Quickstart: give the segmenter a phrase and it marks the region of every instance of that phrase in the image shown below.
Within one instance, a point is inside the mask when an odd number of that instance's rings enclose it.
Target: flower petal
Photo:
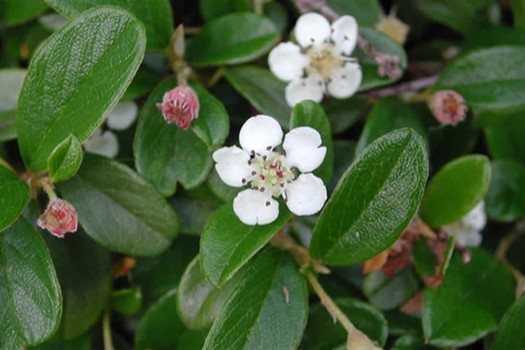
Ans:
[[[335,71],[331,77],[331,81],[327,83],[327,90],[330,95],[336,98],[346,98],[352,96],[356,92],[359,87],[361,83],[362,77],[362,72],[360,66],[356,63],[351,62],[347,62],[344,67],[342,67]]]
[[[280,80],[289,81],[300,78],[303,74],[304,69],[308,64],[308,58],[300,51],[300,47],[292,43],[282,43],[275,47],[269,54],[268,61],[270,69],[275,76]]]
[[[482,230],[485,227],[487,219],[484,209],[484,201],[479,202],[474,208],[461,219],[463,225],[478,231]]]
[[[247,183],[246,179],[251,176],[252,169],[248,163],[250,156],[247,152],[235,146],[230,147],[224,147],[215,151],[212,156],[216,163],[215,168],[222,181],[228,185],[234,187],[241,187]]]
[[[97,129],[88,140],[83,143],[84,148],[87,152],[101,155],[105,156],[109,158],[114,158],[118,154],[119,148],[118,140],[115,134],[109,130],[102,132],[101,129]]]
[[[258,115],[248,119],[241,128],[239,135],[239,141],[242,148],[248,152],[254,151],[260,154],[266,154],[282,142],[283,132],[278,122],[272,117],[264,115]]]
[[[357,41],[358,33],[358,25],[354,17],[350,16],[343,16],[332,23],[332,33],[331,37],[335,44],[337,51],[345,55],[350,55],[354,49]]]
[[[132,123],[136,120],[138,113],[138,107],[135,102],[131,101],[122,101],[117,104],[112,111],[108,115],[106,123],[108,127],[114,130],[124,130],[130,127]]]
[[[273,199],[269,193],[259,191],[251,189],[247,189],[238,193],[233,202],[233,208],[236,215],[237,215],[241,222],[248,225],[263,225],[271,223],[278,217],[279,211],[278,202]]]
[[[470,227],[463,225],[460,221],[450,224],[442,226],[442,229],[450,236],[454,236],[457,244],[462,247],[473,246],[479,246],[482,240],[482,236],[479,231]]]
[[[299,127],[293,129],[286,134],[283,145],[283,148],[286,152],[286,161],[288,166],[296,167],[302,172],[311,172],[321,165],[326,155],[326,147],[319,147],[322,143],[321,137],[318,131],[310,127]]]
[[[331,30],[330,25],[326,18],[319,14],[315,13],[308,13],[299,17],[296,24],[295,31],[295,36],[298,43],[304,48],[305,48],[311,45],[319,45],[329,38]]]
[[[286,198],[286,203],[291,212],[299,216],[312,215],[320,211],[324,204],[327,198],[327,193],[326,188],[322,180],[316,176],[310,173],[308,174],[302,174],[295,180],[285,186]]]
[[[295,80],[289,83],[286,88],[285,93],[286,100],[289,106],[293,107],[297,104],[305,100],[312,100],[318,102],[322,101],[325,90],[324,82],[318,77],[314,75],[311,75],[305,79]]]

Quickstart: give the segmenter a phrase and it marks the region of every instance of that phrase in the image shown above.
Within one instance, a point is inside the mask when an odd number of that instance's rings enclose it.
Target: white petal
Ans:
[[[331,28],[329,23],[326,18],[316,13],[308,13],[299,17],[295,29],[295,36],[297,41],[301,46],[305,48],[311,45],[318,45],[322,43],[330,37]]]
[[[321,137],[318,131],[310,127],[297,127],[286,134],[283,144],[283,148],[286,152],[286,161],[288,166],[292,166],[297,168],[302,172],[311,172],[321,165],[326,155],[326,147],[319,147],[322,143]]]
[[[224,147],[215,151],[212,156],[216,163],[215,168],[222,181],[228,185],[234,187],[240,187],[246,184],[246,179],[250,176],[252,170],[248,163],[250,157],[248,153],[241,149],[235,146],[230,147]]]
[[[67,18],[66,17],[59,14],[53,13],[49,13],[51,14],[46,14],[39,17],[38,16],[38,20],[43,26],[52,31],[56,31],[63,27],[67,22]]]
[[[358,33],[358,25],[354,17],[350,16],[343,16],[332,23],[332,33],[331,37],[335,44],[337,51],[345,55],[350,55],[354,49],[357,41]]]
[[[270,194],[251,189],[247,189],[238,193],[233,202],[233,208],[235,213],[244,224],[251,225],[263,225],[271,223],[277,218],[279,213],[278,202],[273,199]]]
[[[101,155],[105,156],[109,158],[114,158],[118,153],[119,147],[118,140],[115,134],[109,130],[103,132],[98,128],[89,139],[84,142],[84,147],[87,152]]]
[[[293,107],[297,104],[305,100],[312,100],[316,102],[320,102],[323,98],[325,87],[323,81],[318,77],[312,75],[305,79],[295,80],[289,83],[285,90],[285,94],[286,100],[289,106]]]
[[[487,219],[484,209],[484,201],[479,202],[474,208],[461,219],[463,225],[471,228],[478,231],[482,230],[485,227]]]
[[[278,122],[272,117],[264,115],[258,115],[248,119],[241,128],[239,135],[239,141],[242,148],[248,152],[254,151],[260,154],[266,154],[282,142],[283,132]]]
[[[135,102],[131,101],[123,101],[119,102],[109,114],[106,123],[108,127],[114,130],[124,130],[130,127],[132,123],[136,120],[138,113],[138,107]]]
[[[330,95],[337,98],[346,98],[352,96],[356,92],[359,87],[361,83],[362,77],[362,72],[360,66],[356,63],[351,62],[347,62],[344,67],[342,67],[337,70],[332,74],[331,79],[329,83],[327,83],[327,90]]]
[[[462,247],[473,246],[479,246],[481,243],[482,237],[479,231],[470,227],[462,225],[461,221],[460,221],[447,225],[445,225],[441,228],[450,236],[454,236],[457,244]]]
[[[295,180],[291,183],[285,186],[286,198],[286,203],[291,212],[299,216],[312,215],[320,211],[324,204],[327,198],[327,193],[326,188],[322,180],[314,175],[309,173],[310,174],[302,174]]]
[[[273,74],[278,78],[285,81],[289,81],[301,78],[304,69],[308,64],[308,58],[300,52],[300,47],[292,43],[281,43],[270,52],[268,59],[269,66]]]

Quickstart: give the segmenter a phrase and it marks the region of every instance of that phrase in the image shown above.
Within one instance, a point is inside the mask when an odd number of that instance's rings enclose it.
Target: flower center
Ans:
[[[295,175],[292,169],[285,165],[285,156],[276,152],[271,152],[267,155],[253,154],[249,162],[253,170],[251,180],[252,188],[263,192],[268,191],[274,198],[284,194],[284,190],[285,184],[292,182],[295,177]]]
[[[326,43],[320,46],[310,48],[307,52],[307,55],[309,59],[309,65],[307,68],[307,73],[315,73],[321,76],[325,80],[329,80],[332,76],[335,71],[343,66],[345,61],[343,57],[337,53],[333,44],[331,43]]]

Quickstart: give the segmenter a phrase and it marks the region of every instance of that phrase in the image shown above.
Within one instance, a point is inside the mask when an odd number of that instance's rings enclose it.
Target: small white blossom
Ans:
[[[308,127],[297,127],[285,135],[282,147],[285,153],[276,152],[275,147],[281,144],[283,136],[283,132],[277,121],[271,117],[263,115],[258,115],[248,119],[242,127],[239,136],[239,141],[242,148],[236,146],[220,148],[213,153],[213,158],[216,163],[215,168],[220,178],[228,185],[234,187],[241,187],[250,183],[252,188],[241,191],[232,202],[234,211],[241,221],[248,225],[262,225],[272,223],[278,216],[279,212],[278,203],[274,198],[283,197],[286,204],[292,213],[299,215],[312,215],[320,211],[327,198],[326,188],[321,179],[310,173],[322,164],[326,153],[326,147],[321,146],[322,141],[320,135],[315,129]]]
[[[351,96],[357,91],[362,79],[362,73],[359,65],[350,56],[356,44],[358,35],[358,26],[353,16],[342,16],[331,25],[323,16],[315,13],[309,13],[301,16],[296,23],[295,32],[295,38],[300,46],[290,42],[282,43],[275,47],[269,54],[269,67],[275,76],[284,81],[289,81],[286,91],[286,100],[291,107],[304,100],[310,99],[320,103],[325,93],[337,98],[346,98]]]
[[[484,210],[484,202],[482,201],[460,220],[442,227],[443,230],[449,235],[455,237],[457,244],[464,247],[471,246],[480,246],[482,238],[480,231],[485,227],[487,219]]]

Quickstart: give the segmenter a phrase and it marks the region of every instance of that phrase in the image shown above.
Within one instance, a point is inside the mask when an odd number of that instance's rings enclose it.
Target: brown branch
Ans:
[[[367,97],[377,98],[382,97],[402,94],[404,93],[418,91],[429,87],[433,85],[438,79],[440,75],[434,75],[426,77],[407,82],[397,85],[373,91],[367,93]]]

